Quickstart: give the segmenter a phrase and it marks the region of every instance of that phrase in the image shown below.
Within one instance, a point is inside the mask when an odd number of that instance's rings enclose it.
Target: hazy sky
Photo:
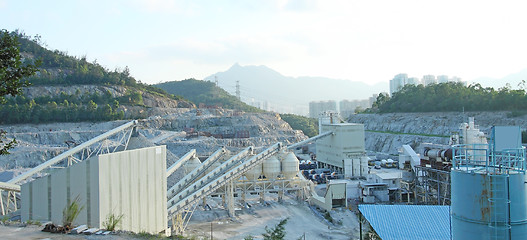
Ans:
[[[39,34],[50,49],[58,49],[76,56],[87,55],[89,61],[97,60],[101,65],[111,69],[128,66],[133,76],[147,84],[189,78],[201,79],[216,72],[224,71],[237,62],[242,65],[265,65],[287,76],[320,76],[373,83],[387,82],[395,75],[403,72],[419,78],[426,74],[457,76],[469,80],[479,77],[501,77],[527,68],[527,1],[443,0],[439,1],[411,0],[344,0],[340,1],[326,0],[228,0],[190,1],[148,0],[58,1],[0,0],[0,28],[22,30],[28,35]]]

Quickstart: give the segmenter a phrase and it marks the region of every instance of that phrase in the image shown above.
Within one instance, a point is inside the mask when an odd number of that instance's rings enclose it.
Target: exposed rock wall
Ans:
[[[275,114],[255,113],[241,113],[230,110],[184,109],[175,109],[167,115],[151,117],[140,121],[139,133],[144,136],[150,141],[156,138],[161,138],[156,144],[165,145],[172,154],[167,155],[167,165],[173,164],[175,156],[181,156],[192,149],[196,149],[199,156],[206,156],[217,150],[221,145],[234,152],[252,145],[260,149],[278,142],[282,142],[286,145],[306,139],[307,137],[299,131],[295,131]],[[130,120],[93,123],[84,122],[80,123],[29,124],[11,125],[0,125],[0,129],[6,130],[8,139],[16,138],[19,143],[12,151],[10,155],[0,156],[0,169],[9,169],[17,167],[30,168],[48,160],[71,147],[72,142],[79,144],[87,141]],[[210,136],[186,137],[185,128],[193,128],[197,131],[208,132],[212,134],[231,133],[238,131],[247,131],[251,135],[247,138],[229,138],[223,139]],[[144,140],[144,146],[149,146]]]
[[[398,113],[376,114],[357,114],[353,115],[349,118],[349,122],[360,123],[364,124],[366,132],[366,149],[372,151],[389,153],[390,154],[397,154],[397,150],[401,145],[408,144],[414,148],[423,142],[443,144],[448,144],[448,137],[453,132],[459,132],[459,125],[464,122],[468,122],[468,117],[474,117],[476,125],[479,125],[480,130],[488,134],[492,126],[520,126],[523,130],[527,129],[527,116],[513,117],[509,117],[510,112],[468,112],[464,113],[456,112],[446,112],[444,113]]]

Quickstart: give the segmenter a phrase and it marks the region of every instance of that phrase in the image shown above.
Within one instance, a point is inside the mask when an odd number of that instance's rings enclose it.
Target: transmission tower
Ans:
[[[220,86],[219,85],[218,81],[217,76],[214,76],[215,82],[216,87]]]
[[[241,101],[240,91],[240,87],[239,80],[237,80],[236,83],[236,95],[239,101],[240,99]]]

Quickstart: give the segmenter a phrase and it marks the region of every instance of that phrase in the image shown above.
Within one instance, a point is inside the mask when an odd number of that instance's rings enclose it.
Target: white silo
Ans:
[[[249,170],[244,174],[247,179],[253,181],[258,179],[262,174],[262,164],[259,164],[253,168]]]
[[[281,163],[282,167],[282,174],[286,179],[290,179],[295,177],[299,171],[299,162],[297,158],[293,152],[289,152],[283,159]]]
[[[281,168],[280,163],[280,161],[274,156],[272,156],[263,162],[263,173],[266,178],[270,180],[274,180],[280,173]]]

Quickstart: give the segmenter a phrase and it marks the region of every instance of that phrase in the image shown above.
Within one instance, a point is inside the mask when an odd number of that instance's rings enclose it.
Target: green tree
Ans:
[[[23,60],[19,50],[19,43],[16,35],[10,33],[5,29],[0,31],[0,103],[4,103],[6,94],[7,95],[15,96],[20,93],[22,87],[27,86],[29,84],[27,80],[22,80],[26,77],[32,76],[38,69],[39,62],[34,63],[30,63],[30,60]]]
[[[130,103],[136,105],[143,105],[143,101],[142,94],[139,92],[135,91],[131,93],[130,98]]]
[[[313,118],[309,118],[302,116],[291,114],[280,114],[280,117],[291,126],[291,128],[295,130],[299,130],[303,131],[303,133],[309,137],[312,137],[318,135],[318,120]]]
[[[29,82],[22,80],[26,77],[33,75],[37,70],[37,65],[40,63],[29,63],[29,60],[22,60],[19,48],[19,43],[15,34],[10,34],[6,29],[0,31],[0,105],[6,102],[5,96],[8,95],[15,96],[20,93],[22,87],[27,86]],[[6,132],[4,130],[0,130],[0,155],[4,155],[9,154],[8,150],[14,147],[16,143],[16,138],[6,142],[5,137]]]
[[[286,218],[282,220],[273,228],[268,228],[266,225],[265,230],[267,232],[261,235],[264,237],[264,240],[282,240],[284,239],[286,234],[285,229],[285,224],[287,223],[288,219],[289,218]]]

